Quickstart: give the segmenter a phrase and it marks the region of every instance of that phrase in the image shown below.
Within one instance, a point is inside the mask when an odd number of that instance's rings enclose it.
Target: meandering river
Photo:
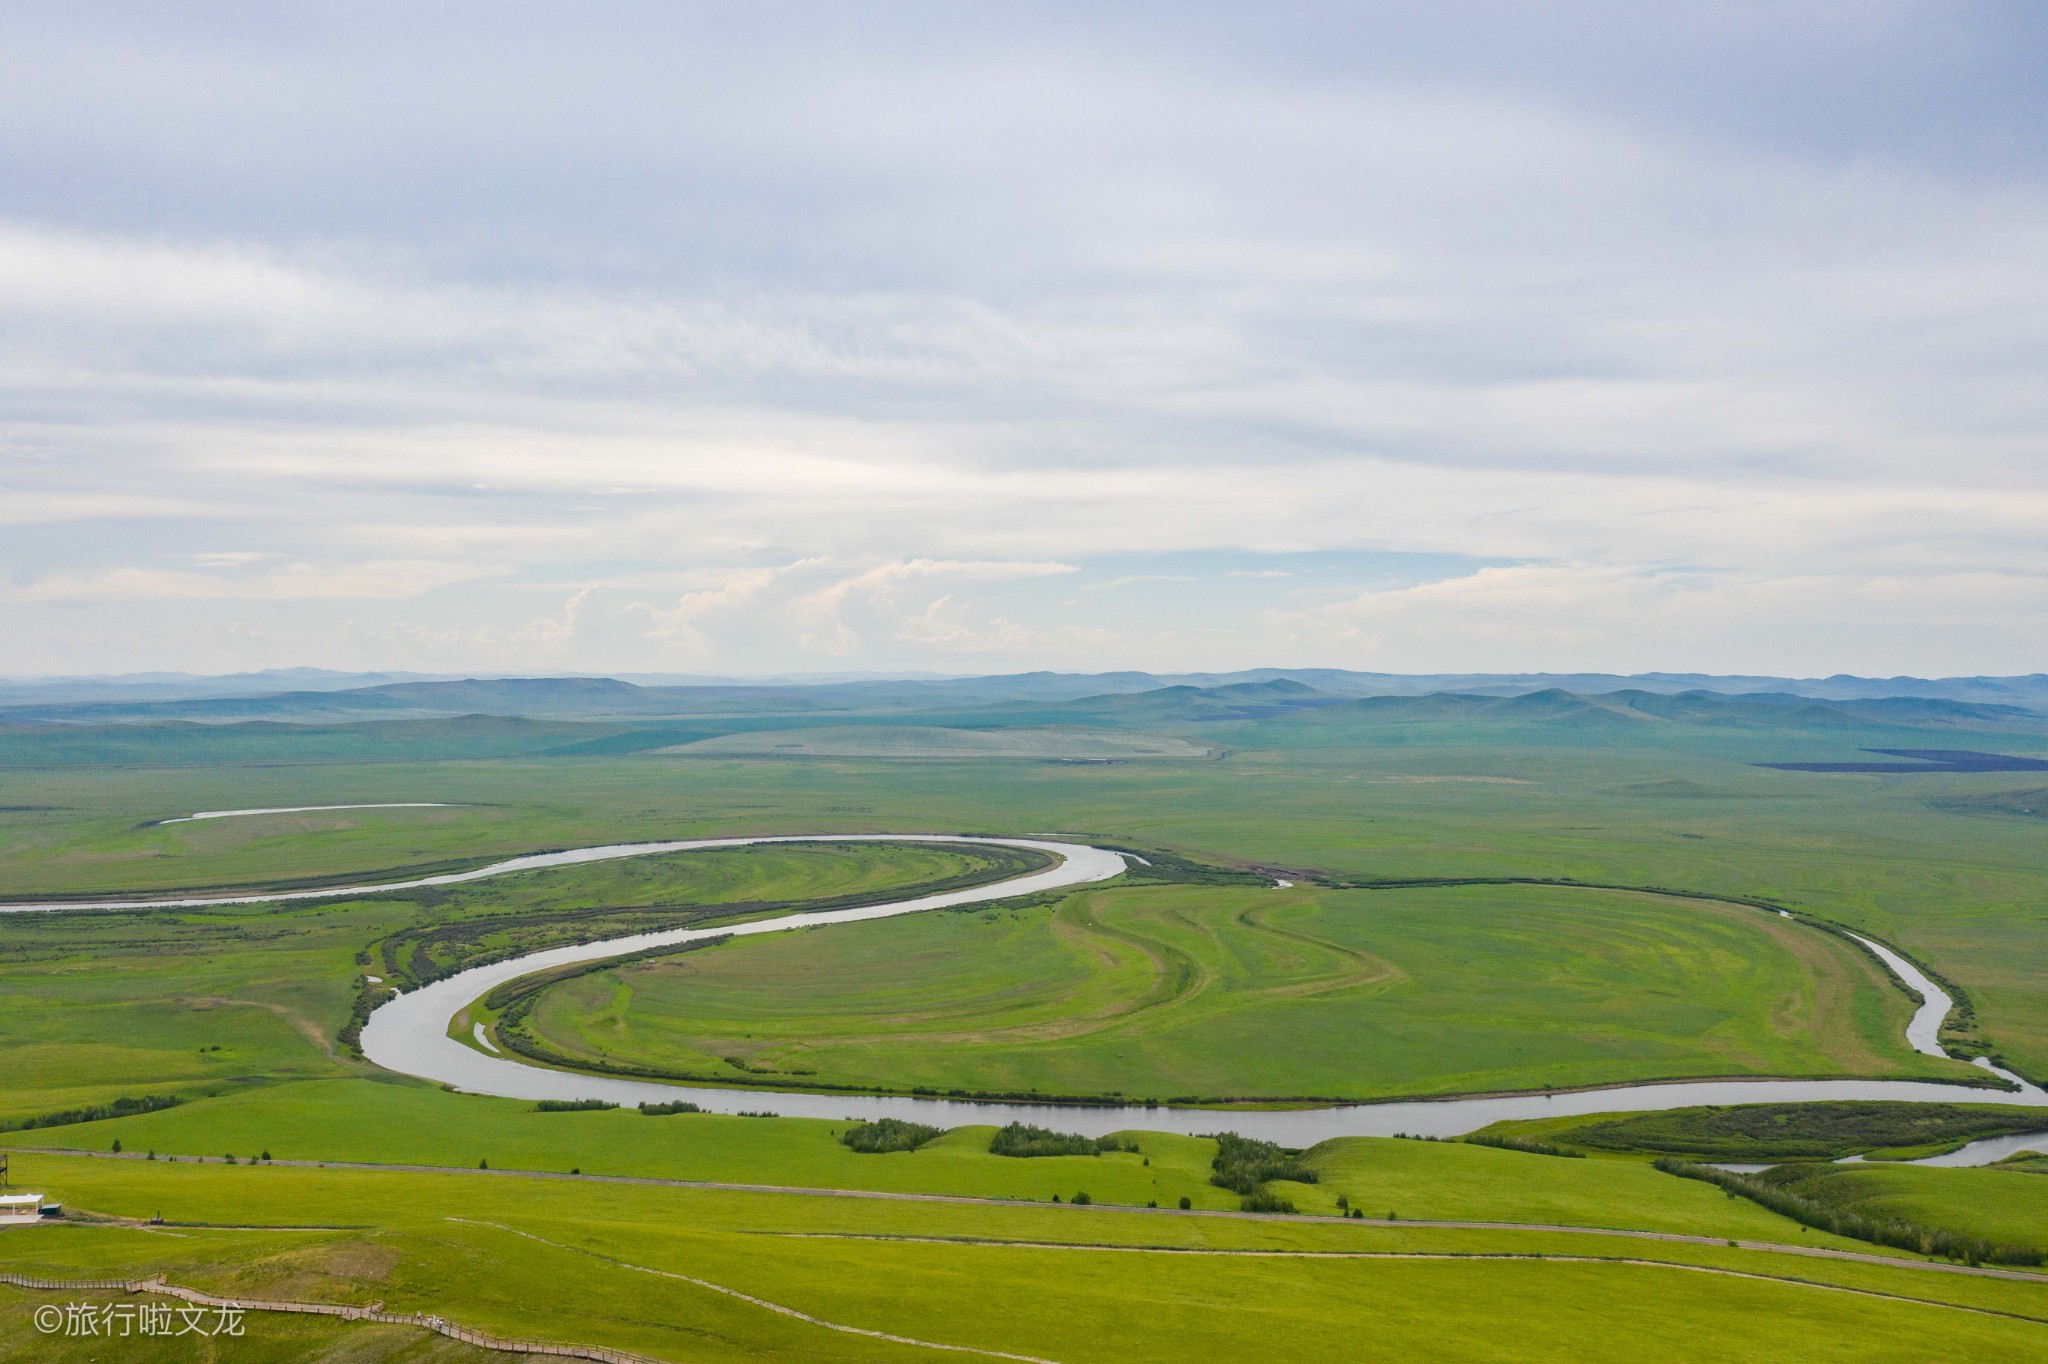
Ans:
[[[599,1099],[628,1105],[686,1098],[714,1112],[771,1112],[787,1116],[865,1119],[893,1116],[941,1126],[1023,1121],[1096,1136],[1131,1128],[1198,1134],[1223,1129],[1300,1148],[1340,1135],[1456,1137],[1501,1120],[1736,1103],[1837,1100],[1964,1101],[2048,1107],[2048,1093],[2000,1070],[2011,1090],[1967,1089],[1932,1082],[1861,1080],[1728,1080],[1629,1085],[1591,1090],[1362,1104],[1278,1111],[997,1103],[911,1097],[686,1086],[554,1070],[484,1053],[447,1034],[458,1011],[500,984],[540,970],[708,938],[810,929],[1012,897],[1107,880],[1125,870],[1124,855],[1079,844],[1047,840],[928,834],[854,835],[836,834],[688,840],[603,846],[517,857],[472,870],[407,880],[268,894],[163,899],[0,905],[0,912],[224,905],[324,898],[466,882],[522,871],[665,853],[790,842],[893,842],[989,844],[1047,851],[1061,860],[1048,869],[984,886],[860,908],[790,915],[727,926],[652,933],[556,948],[466,971],[395,998],[374,1011],[362,1033],[363,1053],[377,1065],[478,1093],[523,1099]],[[1923,999],[1906,1035],[1916,1050],[1941,1056],[1935,1037],[1953,1001],[1898,953],[1858,936],[1859,941]],[[2048,1146],[2048,1136],[1991,1139],[1927,1162],[1948,1165],[1984,1163],[2021,1148]]]

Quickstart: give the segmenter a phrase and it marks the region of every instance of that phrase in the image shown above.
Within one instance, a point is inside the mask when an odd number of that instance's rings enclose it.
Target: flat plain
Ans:
[[[1946,1036],[2037,1078],[2048,1075],[2048,859],[2023,773],[1825,774],[1761,769],[1755,762],[1848,760],[1866,746],[2042,752],[2048,737],[2028,721],[1945,728],[1616,717],[1613,705],[1381,709],[1347,703],[1299,714],[1175,722],[1185,698],[1137,699],[1128,722],[1095,717],[1124,760],[950,760],[914,734],[871,743],[898,756],[752,753],[661,753],[720,731],[526,721],[0,729],[0,900],[303,886],[458,870],[545,848],[732,834],[920,831],[1080,837],[1135,854],[1129,877],[1069,895],[763,938],[583,975],[545,990],[527,1026],[563,1054],[732,1079],[1128,1097],[1384,1097],[1734,1074],[1978,1077],[1980,1070],[1904,1047],[1913,1000],[1833,927],[1877,935],[1932,971],[1964,1001]],[[2048,1282],[1931,1269],[1928,1256],[1831,1235],[1620,1150],[1576,1159],[1457,1143],[1345,1138],[1284,1159],[1257,1186],[1264,1217],[1215,1181],[1216,1141],[1137,1131],[1131,1152],[1028,1158],[991,1155],[989,1127],[960,1128],[891,1155],[849,1150],[845,1122],[623,1111],[553,1113],[383,1074],[351,1053],[349,1026],[377,990],[553,943],[835,905],[996,878],[1017,869],[975,850],[845,843],[648,858],[436,889],[261,906],[0,916],[0,1113],[16,1176],[95,1219],[0,1233],[0,1268],[53,1277],[156,1273],[214,1291],[395,1304],[519,1338],[611,1345],[665,1359],[934,1357],[938,1345],[1053,1359],[1241,1358],[1872,1359],[2036,1356],[2048,1341]],[[2038,1174],[1867,1166],[1826,1174],[1822,1194],[1958,1233],[2026,1243]],[[412,1329],[265,1317],[227,1358],[473,1358],[475,1351]],[[93,1358],[18,1328],[43,1295],[0,1288],[0,1358]],[[444,809],[336,811],[162,825],[194,809],[437,800]],[[1073,714],[1010,716],[1025,751]],[[1169,738],[1210,756],[1153,761],[1134,754]],[[176,1106],[114,1116],[115,1101],[154,1095]]]
[[[1349,1099],[1570,1087],[1685,1076],[1958,1075],[1956,1063],[1914,1054],[1902,1040],[1911,1005],[1867,953],[1844,940],[1752,908],[1613,891],[1539,886],[1453,886],[1379,891],[1158,886],[1087,891],[1053,905],[911,916],[821,933],[738,940],[704,952],[586,975],[546,990],[524,1025],[553,1054],[729,1082],[773,1076],[860,1087],[1170,1100]]]

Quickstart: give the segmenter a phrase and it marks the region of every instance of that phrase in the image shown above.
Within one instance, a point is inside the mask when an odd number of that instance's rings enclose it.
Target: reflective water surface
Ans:
[[[788,1116],[870,1119],[890,1115],[940,1126],[1023,1121],[1096,1136],[1131,1128],[1188,1133],[1229,1130],[1299,1148],[1342,1135],[1457,1136],[1502,1120],[1739,1103],[1836,1100],[1965,1101],[2048,1107],[2048,1094],[2000,1071],[2013,1089],[1973,1089],[1929,1082],[1853,1080],[1731,1080],[1632,1085],[1593,1090],[1395,1102],[1277,1111],[992,1103],[948,1099],[685,1086],[552,1070],[485,1053],[448,1036],[450,1021],[463,1007],[499,984],[538,970],[725,934],[745,935],[852,922],[1028,894],[1109,879],[1124,870],[1124,855],[1084,845],[1047,840],[920,834],[857,835],[836,834],[687,840],[599,846],[518,857],[468,871],[390,882],[258,895],[0,905],[0,912],[149,907],[175,908],[324,898],[474,881],[510,873],[647,855],[781,842],[901,842],[997,844],[1050,851],[1062,860],[1050,869],[987,886],[861,908],[773,918],[722,928],[683,929],[562,947],[467,971],[390,1001],[373,1013],[361,1036],[365,1054],[378,1065],[478,1093],[525,1099],[600,1099],[629,1105],[687,1098],[714,1112],[772,1112]],[[1906,1033],[1916,1050],[1940,1056],[1935,1038],[1952,1001],[1909,962],[1878,943],[1857,938],[1924,999]],[[2048,1135],[1990,1139],[1919,1164],[1980,1164],[2048,1143]]]

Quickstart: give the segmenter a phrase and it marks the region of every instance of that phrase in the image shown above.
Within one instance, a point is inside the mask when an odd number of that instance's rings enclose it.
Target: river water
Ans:
[[[1932,1082],[1867,1080],[1717,1080],[1619,1086],[1592,1090],[1360,1104],[1274,1111],[978,1102],[949,1099],[686,1086],[554,1070],[484,1053],[447,1035],[452,1016],[490,989],[531,972],[718,936],[798,931],[1024,895],[1110,879],[1125,869],[1122,854],[1059,841],[950,835],[778,835],[611,845],[525,856],[468,871],[401,881],[264,895],[1,905],[0,912],[153,907],[177,908],[333,897],[465,882],[514,872],[676,852],[783,842],[895,842],[992,844],[1049,851],[1061,859],[1054,867],[1009,881],[887,904],[761,920],[724,927],[672,930],[552,949],[463,972],[396,998],[374,1011],[362,1033],[363,1052],[374,1064],[472,1092],[521,1099],[596,1099],[630,1105],[690,1099],[708,1111],[842,1119],[902,1118],[942,1127],[1021,1121],[1097,1137],[1129,1128],[1195,1134],[1226,1130],[1299,1148],[1337,1136],[1459,1136],[1503,1120],[1745,1103],[1862,1100],[1995,1103],[2048,1108],[2048,1093],[1999,1070],[2013,1090],[1972,1089]],[[1907,960],[1878,943],[1856,938],[1923,998],[1906,1035],[1916,1050],[1941,1056],[1935,1038],[1952,1000]],[[2048,1134],[1990,1139],[1920,1164],[1981,1164],[2018,1150],[2048,1146]]]

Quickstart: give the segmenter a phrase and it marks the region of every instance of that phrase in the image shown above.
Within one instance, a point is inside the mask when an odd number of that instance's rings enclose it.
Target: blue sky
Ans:
[[[55,5],[0,7],[0,674],[314,665],[432,670],[746,672],[1317,665],[1396,671],[1583,669],[1878,674],[2036,671],[2048,637],[2048,11],[2035,4],[1409,5]]]

